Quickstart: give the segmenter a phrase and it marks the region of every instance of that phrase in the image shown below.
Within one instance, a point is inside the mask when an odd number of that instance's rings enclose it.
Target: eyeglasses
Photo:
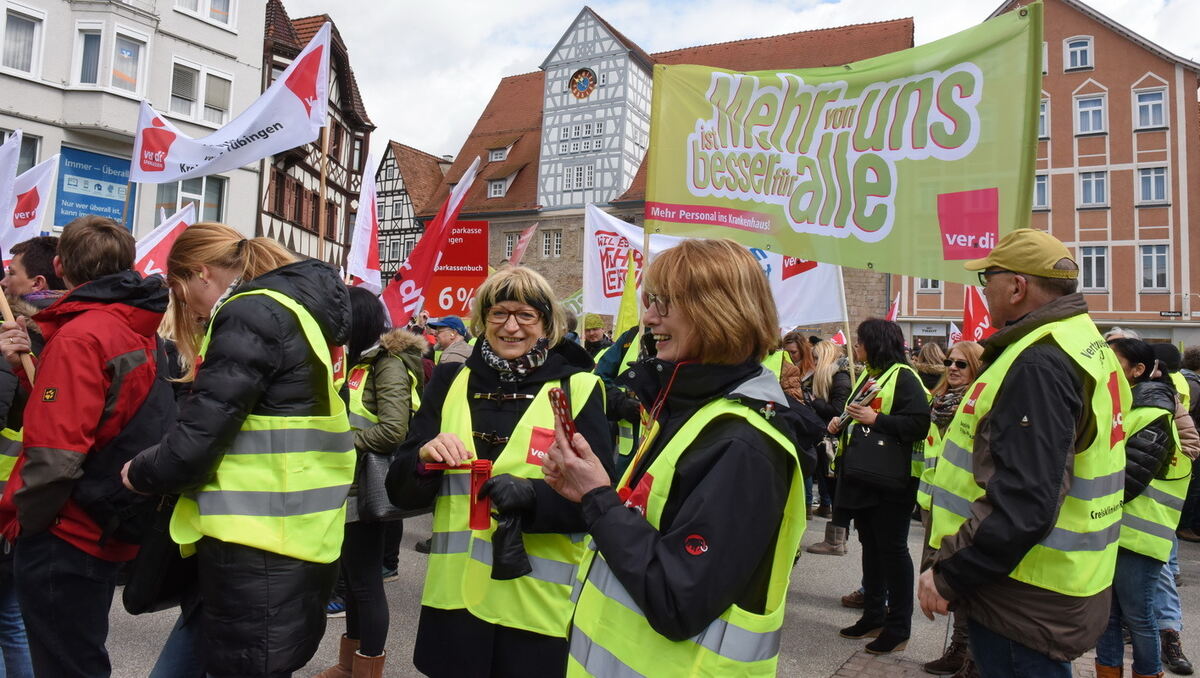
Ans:
[[[952,366],[956,366],[960,369],[967,369],[969,365],[967,361],[963,360],[958,360],[944,359],[943,362],[944,366],[948,368]]]
[[[999,269],[995,270],[986,270],[978,272],[978,279],[980,286],[987,287],[989,275],[990,276],[1003,273],[1017,273],[1013,271],[1004,269]]]
[[[657,314],[661,317],[667,317],[670,309],[670,297],[663,295],[658,295],[646,292],[643,296],[643,303],[647,308],[653,306]]]
[[[518,325],[526,326],[538,323],[541,319],[541,315],[538,311],[528,310],[510,311],[501,307],[493,307],[487,311],[486,318],[487,322],[498,325],[502,325],[507,324],[509,317],[515,318]]]

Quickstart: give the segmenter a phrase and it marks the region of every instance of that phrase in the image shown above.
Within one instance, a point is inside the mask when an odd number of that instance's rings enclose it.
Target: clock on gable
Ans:
[[[577,71],[570,77],[568,88],[572,95],[578,99],[582,99],[587,98],[594,90],[598,79],[592,70],[584,68]]]

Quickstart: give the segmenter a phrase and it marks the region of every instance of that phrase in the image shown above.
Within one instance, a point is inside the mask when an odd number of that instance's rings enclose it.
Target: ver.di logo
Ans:
[[[142,140],[139,159],[140,169],[147,172],[159,172],[165,170],[167,156],[170,148],[177,136],[175,133],[165,128],[165,124],[160,118],[155,117],[149,126],[142,131]]]

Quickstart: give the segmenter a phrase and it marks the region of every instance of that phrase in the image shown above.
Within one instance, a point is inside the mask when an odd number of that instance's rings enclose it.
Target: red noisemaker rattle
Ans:
[[[491,522],[489,498],[478,499],[478,493],[485,482],[491,477],[492,469],[492,460],[476,459],[464,464],[456,466],[444,463],[425,463],[424,468],[430,470],[470,470],[470,503],[469,526],[471,530],[485,530],[489,529]]]

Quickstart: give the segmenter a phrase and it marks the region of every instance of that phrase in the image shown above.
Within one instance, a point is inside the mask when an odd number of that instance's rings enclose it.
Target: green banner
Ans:
[[[742,73],[699,66],[655,66],[645,218],[649,229],[676,235],[731,238],[746,245],[812,260],[921,277],[972,283],[960,262],[985,255],[1004,232],[1029,225],[1041,83],[1042,4],[1037,2],[931,44],[839,67]]]

